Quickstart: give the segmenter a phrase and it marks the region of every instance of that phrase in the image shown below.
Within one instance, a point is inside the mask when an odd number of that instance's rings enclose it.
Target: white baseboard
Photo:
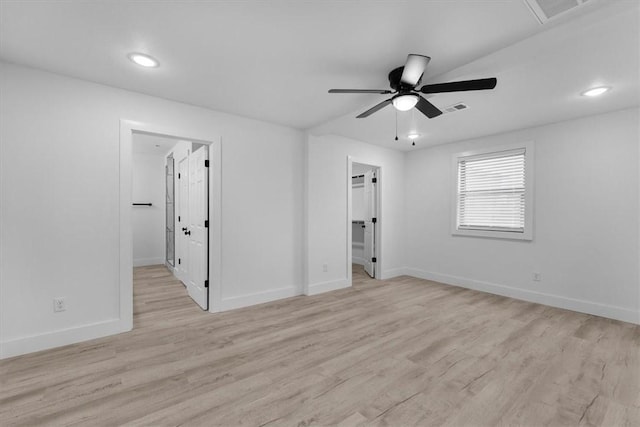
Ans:
[[[131,325],[128,325],[119,319],[112,319],[105,321],[81,326],[52,332],[48,333],[24,337],[0,343],[0,359],[12,357],[34,352],[67,345],[129,331],[131,330]]]
[[[302,294],[297,287],[289,287],[285,288],[282,288],[256,293],[227,298],[222,298],[220,311],[230,310],[254,305],[291,297],[298,296]]]
[[[451,275],[431,272],[412,268],[406,268],[406,274],[414,277],[467,288],[517,299],[594,315],[613,319],[636,324],[640,324],[640,313],[630,309],[561,296],[523,289]]]
[[[306,295],[314,295],[335,290],[351,287],[351,283],[346,279],[339,279],[339,280],[323,282],[314,284],[310,284]]]
[[[391,269],[383,271],[380,280],[384,280],[405,275],[407,275],[407,269],[405,268],[393,268],[395,269]]]
[[[133,266],[136,267],[144,266],[155,265],[165,264],[165,259],[161,257],[156,257],[158,258],[145,258],[133,259]]]

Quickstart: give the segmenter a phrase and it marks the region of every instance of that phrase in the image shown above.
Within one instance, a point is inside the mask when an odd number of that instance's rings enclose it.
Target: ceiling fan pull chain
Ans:
[[[398,141],[398,113],[396,109],[395,114],[395,141]]]
[[[415,109],[412,109],[412,129],[414,129],[414,131],[413,132],[417,134],[417,126],[415,116]],[[415,140],[412,140],[412,146],[415,146]]]

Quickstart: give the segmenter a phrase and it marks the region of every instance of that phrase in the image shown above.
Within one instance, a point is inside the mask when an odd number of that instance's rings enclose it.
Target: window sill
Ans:
[[[497,231],[477,230],[464,230],[456,229],[452,231],[452,235],[457,236],[477,237],[486,238],[498,239],[505,240],[516,240],[531,241],[533,240],[531,231],[526,230],[522,233],[516,232]]]

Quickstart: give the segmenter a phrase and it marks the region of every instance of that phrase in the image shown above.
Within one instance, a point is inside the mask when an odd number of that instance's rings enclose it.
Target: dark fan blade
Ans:
[[[442,114],[442,111],[421,96],[418,96],[419,99],[415,107],[416,108],[430,119],[438,116]]]
[[[444,83],[432,84],[423,86],[420,90],[420,92],[429,94],[430,93],[442,93],[447,92],[468,91],[494,89],[497,83],[497,78],[487,78],[485,79],[481,79]]]
[[[404,67],[400,82],[415,87],[419,82],[425,70],[425,69],[431,58],[427,56],[413,54],[409,54],[407,60]]]
[[[364,112],[357,116],[357,118],[365,118],[392,103],[392,99],[388,99],[376,105],[370,109]]]
[[[372,90],[362,89],[331,89],[327,92],[330,93],[358,93],[385,94],[390,94],[393,92],[389,90],[378,90],[370,89]]]

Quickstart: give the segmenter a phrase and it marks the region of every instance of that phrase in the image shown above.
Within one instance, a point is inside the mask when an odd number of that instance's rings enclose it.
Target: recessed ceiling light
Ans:
[[[159,67],[159,62],[151,56],[145,54],[139,53],[131,53],[127,56],[130,60],[138,65],[149,68]]]
[[[409,139],[414,140],[420,137],[420,134],[413,132],[414,133],[409,133],[407,136]]]
[[[393,106],[399,111],[407,111],[412,109],[416,105],[418,101],[418,96],[411,94],[405,95],[399,95],[395,96],[392,100]]]
[[[599,87],[592,88],[581,93],[582,96],[595,97],[603,94],[611,89],[610,87],[603,86]]]

